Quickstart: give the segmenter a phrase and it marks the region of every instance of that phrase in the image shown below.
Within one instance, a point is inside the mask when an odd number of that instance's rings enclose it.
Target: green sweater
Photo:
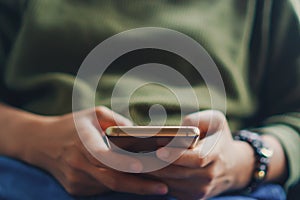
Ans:
[[[278,138],[284,148],[289,164],[289,178],[287,186],[297,182],[300,175],[300,69],[299,10],[288,0],[267,1],[253,0],[246,1],[236,0],[218,1],[214,0],[160,1],[136,0],[119,1],[41,0],[16,1],[4,0],[0,2],[0,95],[1,101],[34,113],[46,115],[58,115],[72,112],[72,92],[73,82],[78,69],[86,56],[96,45],[110,36],[128,29],[148,26],[169,28],[182,32],[200,43],[209,53],[217,64],[225,84],[227,107],[226,113],[232,131],[248,128],[254,129],[263,134],[271,134]],[[163,51],[148,50],[138,51],[126,58],[122,57],[112,64],[100,81],[96,97],[96,104],[110,106],[110,96],[114,85],[122,73],[139,64],[153,62],[166,64],[175,68],[189,79],[199,98],[199,107],[192,106],[187,95],[182,105],[191,112],[211,108],[209,95],[202,79],[186,61]],[[148,110],[152,104],[163,104],[168,113],[167,124],[180,124],[179,105],[170,91],[158,85],[151,84],[136,91],[130,101],[130,114],[136,124],[144,124],[149,121]],[[82,109],[89,106],[86,97],[93,94],[87,83],[82,82],[82,90],[77,99]],[[141,80],[135,78],[123,85],[124,90],[131,84],[139,84]],[[186,94],[182,88],[182,95]],[[121,114],[128,115],[120,110]],[[119,100],[122,105],[122,97]]]

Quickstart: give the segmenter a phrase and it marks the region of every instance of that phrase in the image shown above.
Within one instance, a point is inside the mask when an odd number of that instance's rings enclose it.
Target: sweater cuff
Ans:
[[[299,168],[300,164],[300,158],[299,154],[300,150],[300,138],[296,130],[293,129],[288,126],[281,124],[273,124],[275,125],[271,125],[255,129],[256,132],[263,134],[267,134],[272,135],[278,139],[282,146],[285,153],[288,164],[289,177],[285,184],[285,189],[287,189],[291,186],[297,182],[300,176],[300,172]]]

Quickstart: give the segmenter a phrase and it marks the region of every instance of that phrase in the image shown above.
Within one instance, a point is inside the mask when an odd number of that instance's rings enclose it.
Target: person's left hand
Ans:
[[[184,149],[165,147],[157,150],[157,157],[166,162],[172,162],[174,159],[177,160],[167,167],[157,171],[149,173],[149,175],[159,179],[167,184],[171,195],[179,199],[197,199],[201,198],[205,199],[219,194],[226,191],[240,189],[246,187],[251,178],[255,160],[253,150],[247,143],[233,140],[228,124],[224,115],[220,111],[207,110],[188,115],[183,121],[183,125],[196,126],[206,135],[194,149]]]

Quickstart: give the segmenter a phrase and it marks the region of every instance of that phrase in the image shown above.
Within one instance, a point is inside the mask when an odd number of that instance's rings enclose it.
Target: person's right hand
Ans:
[[[24,140],[25,144],[24,152],[26,151],[24,161],[40,167],[50,172],[63,186],[69,194],[78,195],[94,195],[109,191],[114,191],[141,194],[163,194],[167,193],[167,186],[161,182],[145,179],[130,173],[125,173],[109,168],[94,158],[84,146],[79,137],[76,130],[81,130],[81,138],[91,151],[104,159],[109,159],[114,166],[119,166],[122,170],[137,173],[142,171],[143,167],[140,161],[136,159],[110,151],[102,137],[103,131],[96,126],[98,122],[103,130],[112,125],[131,125],[129,120],[117,114],[105,107],[95,107],[95,111],[97,118],[97,122],[93,121],[94,109],[86,110],[75,113],[77,129],[76,129],[72,114],[53,117],[41,117],[40,123],[35,129],[34,133],[28,134]]]

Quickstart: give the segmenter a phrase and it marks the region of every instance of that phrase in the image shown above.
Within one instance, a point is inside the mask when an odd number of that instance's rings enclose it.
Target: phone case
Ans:
[[[106,131],[106,135],[108,139],[107,143],[112,150],[118,151],[123,150],[137,153],[138,152],[150,152],[155,151],[160,148],[168,145],[172,147],[183,148],[194,148],[198,141],[200,137],[200,132],[197,127],[187,126],[125,126],[115,126],[109,127]]]

